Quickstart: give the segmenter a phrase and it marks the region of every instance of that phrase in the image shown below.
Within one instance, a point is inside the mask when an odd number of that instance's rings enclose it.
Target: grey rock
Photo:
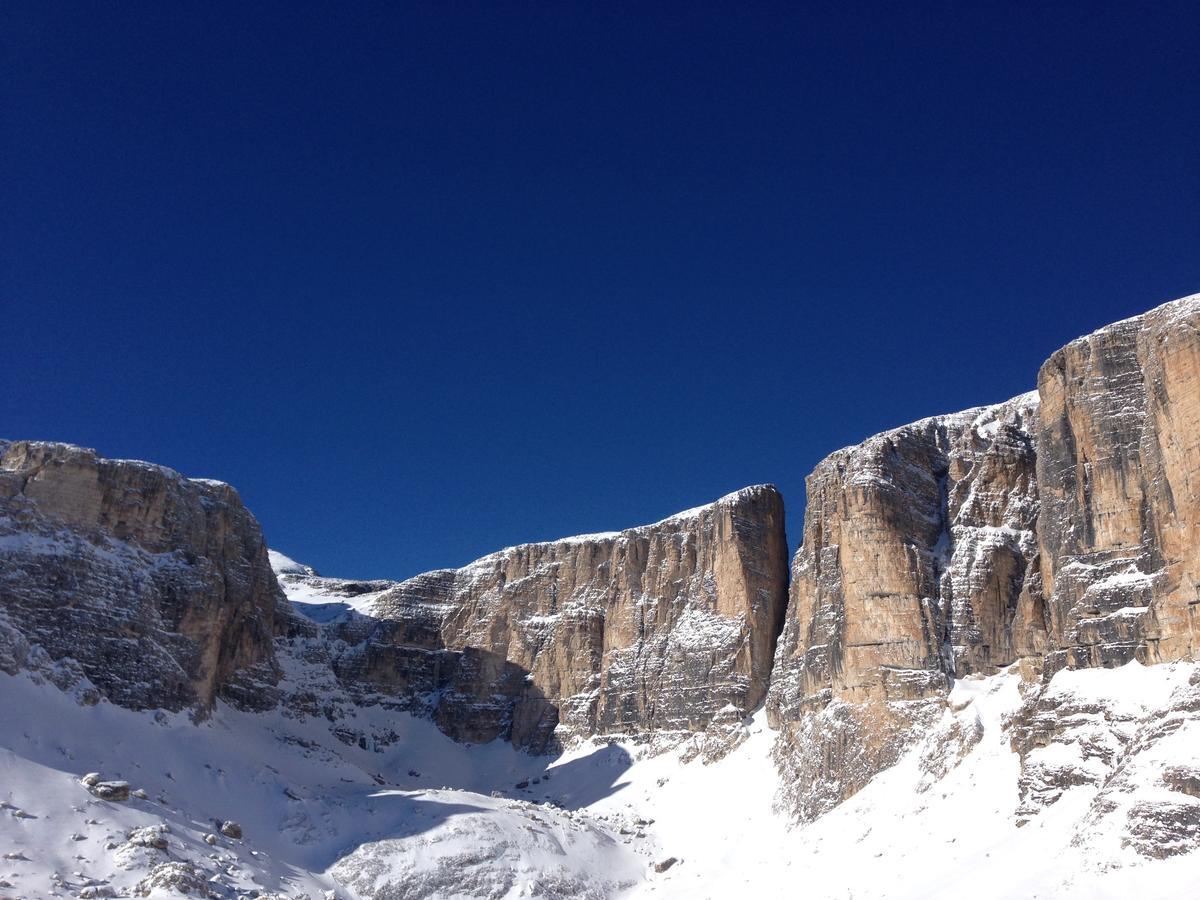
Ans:
[[[234,839],[241,839],[243,836],[243,830],[241,825],[234,821],[224,821],[220,827],[220,833],[225,836]]]
[[[130,798],[130,788],[128,783],[124,781],[105,781],[96,784],[89,789],[95,796],[102,800],[123,802]]]
[[[102,459],[94,451],[63,444],[17,441],[0,451],[0,582],[0,668],[10,673],[37,666],[39,654],[55,664],[43,667],[64,688],[82,682],[115,703],[132,708],[207,709],[239,668],[271,660],[276,605],[282,599],[258,525],[230,486],[217,482],[188,479],[167,468],[140,462]]]

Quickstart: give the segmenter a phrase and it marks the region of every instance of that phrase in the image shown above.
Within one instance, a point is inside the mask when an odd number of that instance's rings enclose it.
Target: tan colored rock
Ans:
[[[1037,393],[996,407],[928,419],[875,437],[828,457],[809,477],[804,543],[793,562],[790,610],[779,644],[768,704],[770,722],[783,730],[778,756],[802,815],[815,815],[854,792],[910,742],[914,727],[955,678],[1018,663],[1028,707],[1013,725],[1023,760],[1039,734],[1052,733],[1072,713],[1045,701],[1043,685],[1060,669],[1194,659],[1198,648],[1200,553],[1200,295],[1168,304],[1078,339],[1053,355],[1040,370]],[[1056,782],[1043,791],[1022,788],[1032,798],[1053,796]],[[1022,784],[1043,777],[1030,769]],[[1046,804],[1035,798],[1027,812]]]
[[[1036,519],[1035,453],[1029,431],[1037,409],[1036,398],[1026,395],[1004,404],[928,419],[880,435],[827,457],[807,480],[808,496],[803,544],[793,560],[789,613],[777,653],[769,711],[776,725],[796,712],[836,699],[850,702],[912,700],[944,693],[952,676],[994,671],[1017,657],[1012,623],[1028,565],[1035,552],[1033,530]]]
[[[1054,354],[1041,369],[1039,380],[1042,408],[1038,470],[1042,509],[1039,533],[1042,580],[1052,631],[1048,672],[1064,666],[1116,665],[1133,658],[1150,663],[1194,657],[1200,643],[1196,610],[1200,603],[1200,307],[1199,295],[1182,299],[1078,339]]]
[[[39,654],[58,663],[55,673],[87,677],[109,700],[134,708],[208,706],[238,670],[272,660],[276,606],[283,598],[269,565],[260,527],[231,486],[219,482],[187,479],[170,469],[142,462],[104,459],[86,448],[45,442],[0,444],[0,667],[10,671],[34,665]]]
[[[878,772],[891,765],[943,708],[942,699],[955,676],[992,672],[1015,661],[1021,649],[1038,638],[1040,623],[1014,628],[1015,614],[1036,549],[1035,526],[1037,511],[1033,432],[1037,397],[1025,395],[1003,404],[925,420],[878,435],[828,457],[810,474],[803,544],[793,560],[789,610],[778,648],[767,707],[770,724],[782,730],[775,756],[786,784],[781,800],[804,819],[820,815],[864,786]]]
[[[742,489],[712,504],[638,529],[507,548],[460,569],[428,573],[400,584],[375,600],[373,623],[347,622],[342,635],[354,645],[335,664],[344,681],[362,681],[385,693],[413,696],[439,692],[436,721],[460,739],[485,740],[504,734],[519,745],[541,748],[559,722],[571,735],[703,730],[724,707],[745,715],[764,699],[786,598],[786,544],[782,498],[772,486]]]

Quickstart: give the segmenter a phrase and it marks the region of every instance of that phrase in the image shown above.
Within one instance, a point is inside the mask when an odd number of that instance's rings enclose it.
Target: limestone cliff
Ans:
[[[1037,380],[1042,402],[1038,470],[1042,511],[1039,533],[1042,590],[1046,599],[1051,637],[1048,669],[1119,664],[1134,658],[1150,663],[1194,657],[1197,649],[1200,564],[1200,295],[1169,303],[1143,315],[1111,325],[1065,346],[1044,364]]]
[[[431,712],[448,733],[475,742],[503,735],[520,745],[541,748],[557,726],[570,735],[703,730],[716,718],[738,721],[761,702],[767,689],[775,643],[786,601],[787,552],[782,499],[772,486],[742,489],[712,504],[640,528],[510,548],[485,557],[461,569],[432,572],[401,583],[374,600],[369,616],[352,616],[336,627],[347,648],[333,662],[344,683],[364,683],[387,694],[414,698],[437,697]]]
[[[310,682],[322,666],[354,702],[379,703],[430,715],[451,735],[471,742],[503,737],[534,751],[552,746],[555,732],[572,735],[703,731],[711,721],[738,722],[764,698],[786,599],[787,555],[782,499],[772,486],[748,488],[707,506],[637,529],[508,548],[458,570],[435,571],[400,583],[330,580],[288,561],[280,562],[289,591],[324,602],[300,604],[312,621],[298,620],[284,600],[258,525],[229,485],[189,478],[149,463],[103,459],[93,451],[64,444],[21,442],[0,445],[0,669],[36,669],[60,682],[132,708],[207,708],[220,693],[244,706],[291,705],[299,714],[327,706],[303,686],[280,682],[281,668],[303,668]]]
[[[188,479],[169,469],[141,462],[103,459],[93,451],[64,444],[19,442],[0,444],[0,670],[40,667],[64,683],[88,680],[108,700],[134,708],[208,706],[237,669],[271,662],[277,603],[282,601],[259,526],[231,487],[219,482]]]
[[[767,708],[772,725],[783,730],[779,757],[807,817],[819,814],[860,788],[908,745],[907,735],[933,714],[921,701],[943,696],[955,675],[992,672],[1010,663],[1033,639],[1016,614],[1026,574],[1036,556],[1035,524],[1037,516],[1034,438],[1038,398],[1029,394],[1003,404],[928,419],[872,437],[861,445],[838,451],[820,463],[808,479],[804,538],[793,562],[788,615],[778,648]]]
[[[779,646],[767,705],[771,723],[782,731],[775,756],[785,777],[784,801],[806,818],[822,814],[897,759],[937,715],[953,678],[990,673],[1018,661],[1031,680],[1030,709],[1015,721],[1037,721],[1040,731],[1018,726],[1013,747],[1027,757],[1025,733],[1054,734],[1038,705],[1042,686],[1061,669],[1195,659],[1200,530],[1200,295],[1176,301],[1071,342],[1042,365],[1037,392],[997,406],[923,420],[830,455],[810,476],[803,543],[793,562],[789,612]],[[1053,792],[1028,791],[1032,804]]]

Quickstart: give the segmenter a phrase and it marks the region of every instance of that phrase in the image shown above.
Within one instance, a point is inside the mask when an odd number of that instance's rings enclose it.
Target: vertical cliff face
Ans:
[[[788,800],[807,818],[816,817],[859,789],[907,747],[912,734],[927,726],[955,676],[991,672],[1012,662],[1023,648],[1039,640],[1040,619],[1026,627],[1016,614],[1036,550],[1034,531],[1037,514],[1034,431],[1037,396],[1025,395],[1007,403],[928,419],[884,433],[829,456],[809,476],[804,540],[794,559],[787,620],[779,643],[767,706],[770,723],[782,731],[777,757],[786,778]]]
[[[809,477],[804,540],[793,561],[789,612],[777,655],[769,707],[776,722],[793,710],[838,699],[849,702],[917,699],[944,692],[951,676],[990,671],[1013,662],[1019,646],[1032,640],[1012,624],[1027,570],[1036,550],[1034,530],[1037,512],[1033,426],[1037,409],[1036,396],[1026,395],[1004,404],[928,419],[877,436],[827,457]]]
[[[712,504],[642,528],[508,548],[460,569],[430,573],[402,583],[379,597],[372,610],[373,623],[349,622],[342,629],[349,648],[335,663],[345,679],[360,679],[385,692],[407,696],[438,695],[435,717],[454,735],[473,741],[507,734],[518,745],[540,746],[556,724],[572,735],[702,730],[721,716],[736,721],[762,701],[767,689],[775,643],[786,601],[787,552],[782,499],[772,486],[742,489]]]
[[[1200,297],[1189,297],[1100,330],[1067,345],[1043,364],[1038,381],[1042,402],[1038,474],[1041,488],[1041,575],[1053,639],[1047,669],[1120,664],[1134,658],[1150,663],[1192,657],[1197,649],[1198,563],[1200,550]]]
[[[1043,364],[1036,393],[993,407],[929,419],[882,434],[830,456],[810,475],[803,545],[793,561],[790,607],[777,654],[768,703],[769,719],[782,731],[776,757],[790,785],[784,798],[805,817],[820,815],[896,760],[936,715],[952,679],[996,670],[1020,660],[1027,675],[1048,680],[1058,670],[1192,659],[1197,651],[1198,566],[1200,557],[1200,306],[1200,296],[1185,298],[1073,341]],[[1045,734],[1047,717],[1035,689],[1029,707],[1016,721],[1037,721]],[[1013,746],[1024,756],[1037,742],[1020,739]]]
[[[10,671],[39,664],[68,681],[84,676],[108,699],[134,708],[208,706],[236,670],[270,660],[277,602],[282,601],[259,526],[230,486],[217,482],[189,480],[166,468],[139,462],[103,459],[90,450],[63,444],[20,442],[0,445],[0,668]]]

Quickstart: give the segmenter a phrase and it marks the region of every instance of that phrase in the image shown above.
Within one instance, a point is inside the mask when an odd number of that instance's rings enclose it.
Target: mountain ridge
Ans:
[[[1189,858],[1200,840],[1200,756],[1186,736],[1200,734],[1200,622],[1200,295],[1192,295],[1078,338],[1052,355],[1038,372],[1038,390],[1001,403],[917,420],[828,454],[808,477],[803,541],[789,560],[782,495],[771,485],[751,486],[645,526],[506,547],[456,569],[433,570],[399,582],[329,578],[268,548],[261,530],[232,487],[147,463],[103,459],[91,450],[47,442],[0,441],[0,671],[63,689],[84,704],[209,716],[264,716],[308,724],[345,746],[394,758],[401,737],[386,723],[408,715],[428,720],[460,744],[489,746],[497,739],[550,760],[586,746],[620,746],[712,765],[763,750],[763,718],[769,727],[776,807],[787,820],[812,825],[908,771],[919,793],[991,758],[997,773],[1011,762],[1012,828],[1069,821],[1083,844],[1088,826],[1105,834],[1094,860]],[[381,899],[392,891],[345,875],[342,886]],[[1008,698],[984,715],[982,683]],[[562,896],[583,896],[577,871]],[[403,839],[386,853],[409,853]]]

